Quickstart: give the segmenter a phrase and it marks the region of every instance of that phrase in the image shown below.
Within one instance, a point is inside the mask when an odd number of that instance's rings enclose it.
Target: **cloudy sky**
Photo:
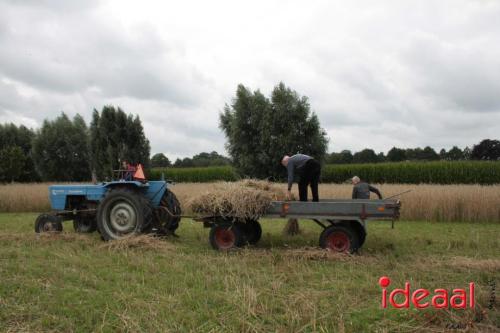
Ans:
[[[330,151],[357,150],[368,147],[385,152],[393,146],[410,147],[430,145],[437,149],[471,145],[484,138],[500,138],[500,1],[279,1],[275,0],[253,1],[220,0],[208,1],[132,1],[0,0],[0,123],[11,122],[37,128],[45,118],[53,118],[63,111],[70,115],[79,113],[89,120],[93,109],[112,104],[141,117],[154,154],[161,151],[172,158],[192,155],[202,151],[224,151],[224,137],[218,128],[218,114],[234,95],[238,83],[242,83],[252,89],[259,89],[267,95],[280,80],[308,98],[330,138]]]

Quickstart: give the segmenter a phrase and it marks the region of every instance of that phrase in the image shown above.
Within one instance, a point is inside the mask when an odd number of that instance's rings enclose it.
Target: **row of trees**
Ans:
[[[139,117],[125,114],[121,109],[106,105],[101,112],[94,110],[91,124],[88,127],[81,115],[77,115],[71,119],[63,113],[54,120],[45,120],[40,129],[34,131],[22,125],[18,127],[12,124],[0,125],[0,181],[77,181],[90,180],[93,174],[97,179],[104,179],[112,176],[113,171],[119,168],[119,161],[124,159],[136,163],[142,163],[148,166],[150,150],[149,142],[146,138]]]
[[[496,140],[491,140],[485,139],[471,149],[467,147],[463,150],[455,146],[449,150],[443,149],[438,153],[432,148],[428,146],[424,148],[404,149],[393,147],[386,155],[382,152],[377,155],[373,149],[365,149],[361,151],[353,153],[349,150],[344,150],[338,153],[333,152],[325,155],[325,164],[332,164],[370,163],[389,162],[414,161],[436,161],[440,160],[449,161],[472,160],[495,160],[499,159],[499,153],[500,142]],[[203,152],[190,158],[176,159],[173,164],[163,153],[158,153],[152,156],[151,161],[151,167],[155,168],[176,167],[202,167],[231,165],[232,163],[230,159],[214,151],[210,153]]]
[[[383,152],[377,153],[371,149],[365,149],[353,154],[350,150],[346,150],[336,153],[327,154],[325,161],[329,164],[373,163],[386,162],[417,161],[430,161],[445,160],[449,161],[468,160],[500,160],[500,141],[486,139],[473,146],[473,148],[465,147],[463,150],[456,146],[447,151],[442,148],[438,154],[433,148],[428,146],[424,148],[405,149],[394,147],[388,151],[387,156]]]

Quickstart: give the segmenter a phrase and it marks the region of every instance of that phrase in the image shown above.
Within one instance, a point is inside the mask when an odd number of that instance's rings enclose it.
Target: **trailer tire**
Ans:
[[[77,215],[73,221],[73,227],[76,233],[91,233],[97,230],[97,222],[95,218],[96,217],[87,216],[83,216]]]
[[[42,214],[37,217],[37,218],[35,222],[35,232],[37,233],[52,232],[61,232],[63,229],[62,222],[62,218],[58,216],[50,214]]]
[[[214,224],[211,228],[209,236],[209,240],[212,247],[216,250],[229,250],[243,245],[245,241],[244,233],[239,225],[235,224]]]
[[[331,251],[340,252],[352,253],[357,251],[359,247],[359,238],[357,232],[352,228],[347,226],[341,225],[331,225],[323,230],[320,236],[319,243],[320,247],[331,250]]]
[[[249,244],[253,245],[257,243],[261,238],[262,234],[262,228],[260,224],[257,220],[248,220],[245,222],[238,225],[240,225],[245,237],[245,241]]]
[[[148,228],[152,222],[152,210],[149,201],[141,194],[132,190],[122,188],[118,188],[109,191],[105,198],[100,203],[97,212],[97,225],[103,239],[107,241],[126,238],[137,234]]]

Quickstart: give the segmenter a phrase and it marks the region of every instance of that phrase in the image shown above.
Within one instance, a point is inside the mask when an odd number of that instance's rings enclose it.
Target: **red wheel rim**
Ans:
[[[229,249],[233,247],[235,243],[236,237],[233,231],[229,229],[218,228],[215,232],[215,241],[217,245],[220,249]]]
[[[341,252],[345,252],[349,250],[350,248],[350,240],[347,234],[343,232],[335,231],[328,236],[327,241],[327,247],[332,250],[334,251]]]

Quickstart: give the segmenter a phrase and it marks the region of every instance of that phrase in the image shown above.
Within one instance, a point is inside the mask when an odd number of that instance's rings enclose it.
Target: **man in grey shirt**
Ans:
[[[288,190],[287,195],[289,199],[291,196],[291,190],[295,173],[299,174],[300,178],[298,185],[299,187],[299,195],[300,201],[307,201],[308,193],[308,185],[311,186],[312,195],[315,202],[319,201],[318,188],[318,184],[321,172],[321,167],[320,163],[310,156],[302,154],[298,154],[291,156],[285,155],[282,160],[282,165],[287,168],[288,180]]]
[[[370,192],[372,192],[376,193],[379,199],[382,199],[382,195],[378,189],[365,182],[360,180],[359,176],[354,176],[352,179],[352,184],[354,185],[352,195],[352,199],[370,199]]]

